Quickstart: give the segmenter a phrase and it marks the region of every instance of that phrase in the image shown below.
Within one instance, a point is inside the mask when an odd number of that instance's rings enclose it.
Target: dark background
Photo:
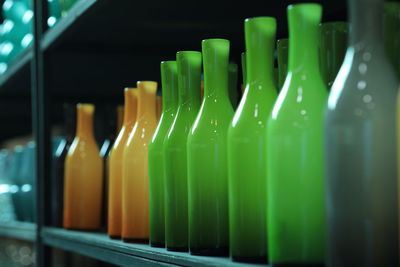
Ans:
[[[240,55],[244,50],[244,19],[259,16],[274,16],[278,21],[277,38],[287,38],[287,22],[286,9],[289,4],[302,3],[308,1],[281,1],[277,0],[265,1],[213,1],[117,0],[98,0],[88,8],[79,1],[65,19],[68,23],[61,21],[47,32],[41,41],[41,50],[44,54],[47,71],[45,77],[46,87],[49,91],[52,104],[50,118],[53,125],[61,125],[63,120],[62,103],[90,102],[96,104],[96,133],[98,140],[102,139],[105,133],[103,125],[109,104],[114,105],[123,102],[123,87],[134,87],[137,80],[151,80],[160,81],[159,63],[163,60],[174,60],[176,51],[187,50],[201,50],[201,40],[208,38],[225,38],[231,41],[231,60],[239,65],[239,85],[241,81]],[[31,134],[31,86],[32,82],[30,61],[29,61],[10,78],[0,84],[0,142],[15,136]],[[323,22],[343,20],[347,19],[346,1],[342,0],[315,1],[323,5]],[[5,0],[0,0],[1,5]]]

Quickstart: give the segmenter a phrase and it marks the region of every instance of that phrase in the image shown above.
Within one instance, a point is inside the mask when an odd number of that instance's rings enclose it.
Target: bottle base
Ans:
[[[165,243],[163,242],[150,242],[150,246],[152,247],[156,247],[163,248],[165,247]]]
[[[270,263],[270,266],[273,267],[325,267],[325,264],[319,263]]]
[[[225,248],[190,248],[190,252],[192,255],[205,256],[216,256],[225,257],[229,256],[229,251],[228,247],[223,247]]]
[[[182,252],[187,252],[189,251],[188,247],[167,247],[165,248],[169,251]]]
[[[109,235],[110,239],[116,240],[120,240],[121,238],[121,236],[119,235]]]
[[[244,256],[231,256],[232,260],[236,262],[253,263],[267,264],[268,262],[268,260],[266,256],[256,256],[252,257]]]
[[[128,243],[135,243],[148,244],[149,242],[149,240],[148,239],[140,238],[122,238],[122,241]]]

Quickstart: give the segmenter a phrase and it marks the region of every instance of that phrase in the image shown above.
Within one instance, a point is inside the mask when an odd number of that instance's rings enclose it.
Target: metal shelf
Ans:
[[[74,28],[78,27],[79,23],[82,19],[83,15],[96,4],[100,1],[98,0],[81,0],[76,3],[73,6],[68,12],[68,15],[60,19],[57,24],[50,28],[45,32],[40,45],[42,50],[46,50],[52,47],[61,41],[68,36],[68,33],[74,30]]]
[[[37,224],[25,222],[12,221],[8,222],[0,222],[0,236],[12,238],[20,240],[23,240],[31,242],[35,242],[36,240],[36,229],[37,229],[36,225]]]
[[[202,266],[206,267],[219,266],[245,267],[264,266],[268,266],[259,264],[248,264],[232,262],[229,258],[221,257],[213,257],[193,256],[188,253],[178,252],[171,252],[161,248],[155,248],[145,244],[130,244],[115,240],[110,239],[106,234],[100,233],[93,233],[67,230],[63,229],[46,227],[42,231],[41,235],[45,244],[51,246],[70,251],[111,263],[122,266],[189,266],[193,267]]]

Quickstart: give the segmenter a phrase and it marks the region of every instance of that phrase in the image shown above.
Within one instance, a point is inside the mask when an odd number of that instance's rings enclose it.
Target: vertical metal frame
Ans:
[[[46,28],[47,1],[41,0],[33,0],[34,24],[33,34],[34,32],[33,59],[31,65],[31,82],[32,120],[32,126],[34,139],[36,143],[36,212],[37,226],[36,241],[36,266],[41,267],[50,266],[50,249],[44,245],[41,235],[42,228],[47,224],[46,213],[49,209],[48,185],[50,181],[50,169],[51,165],[50,150],[50,133],[49,108],[50,104],[49,99],[49,90],[46,82],[44,54],[40,46],[43,34]]]

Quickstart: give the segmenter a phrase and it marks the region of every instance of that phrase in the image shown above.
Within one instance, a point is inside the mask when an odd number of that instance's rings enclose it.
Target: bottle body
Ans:
[[[122,180],[123,158],[124,149],[129,136],[133,129],[134,124],[136,120],[137,108],[137,88],[126,88],[124,92],[125,98],[125,115],[123,124],[111,149],[109,156],[109,170],[108,197],[109,195],[108,204],[108,235],[112,238],[121,238],[122,216]]]
[[[260,17],[245,20],[247,67],[247,77],[248,81],[245,91],[238,108],[228,129],[228,163],[229,185],[229,203],[230,253],[232,258],[239,261],[266,262],[266,247],[267,243],[266,224],[266,180],[267,176],[266,157],[266,124],[277,95],[276,89],[274,85],[272,69],[273,63],[273,51],[275,44],[276,20],[270,17]]]
[[[321,6],[317,4],[301,4],[288,6],[289,32],[289,68],[287,77],[270,116],[267,128],[267,156],[268,176],[267,181],[268,255],[271,264],[311,265],[310,264],[320,265],[324,264],[325,225],[324,179],[323,160],[323,116],[327,95],[327,91],[319,71],[318,56],[318,26],[322,12]]]
[[[138,82],[138,115],[133,129],[129,136],[124,149],[123,159],[122,204],[122,237],[124,241],[143,240],[149,239],[149,191],[148,168],[148,145],[156,127],[157,122],[156,113],[156,98],[157,82]]]
[[[399,82],[385,52],[383,41],[383,0],[349,1],[350,28],[349,43],[344,62],[334,83],[328,101],[325,121],[326,157],[328,235],[328,266],[399,266],[398,245],[398,186],[396,148],[396,100]],[[352,254],[348,253],[350,247]]]
[[[187,136],[199,110],[200,102],[201,53],[196,51],[184,51],[176,53],[177,63],[179,102],[176,114],[165,138],[163,150],[164,160],[165,182],[165,235],[166,247],[168,250],[181,251],[187,251],[189,242],[188,207],[187,157]]]
[[[189,232],[190,250],[191,254],[210,255],[228,255],[229,238],[228,221],[228,185],[227,162],[227,130],[233,116],[233,111],[228,92],[228,65],[229,41],[221,39],[210,39],[202,41],[204,69],[204,99],[196,119],[188,136],[187,150],[188,170],[189,224]]]
[[[65,163],[64,186],[64,216],[63,227],[69,229],[90,229],[92,230],[99,229],[101,225],[101,211],[102,197],[103,175],[103,163],[99,154],[99,150],[93,136],[93,131],[92,127],[93,119],[94,106],[87,104],[77,104],[78,121],[77,134],[68,152]]]
[[[398,221],[396,151],[396,98],[398,83],[392,70],[386,60],[382,48],[378,54],[376,48],[369,52],[367,47],[356,52],[354,48],[349,48],[345,61],[335,82],[329,99],[325,125],[326,144],[328,237],[328,266],[399,266],[397,227]],[[365,68],[366,72],[359,72]]]
[[[178,97],[177,72],[177,66],[176,61],[162,61],[161,66],[163,101],[161,116],[154,134],[149,145],[149,184],[150,190],[149,194],[150,202],[150,244],[153,246],[165,247],[165,214],[164,210],[165,204],[165,182],[164,157],[163,153],[164,147],[164,142],[169,129],[174,119],[177,107]]]

